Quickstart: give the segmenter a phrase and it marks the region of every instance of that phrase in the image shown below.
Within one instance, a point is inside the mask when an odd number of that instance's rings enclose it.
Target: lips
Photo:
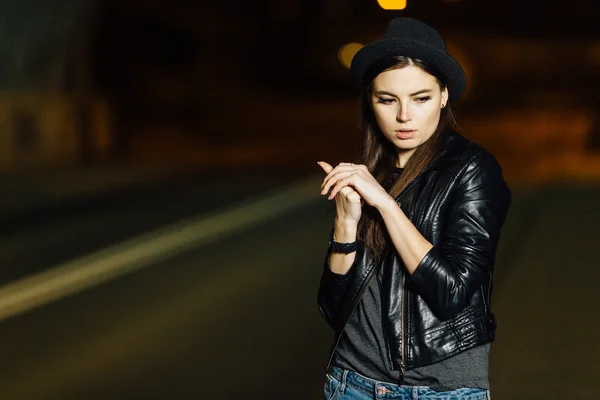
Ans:
[[[416,130],[403,129],[401,130],[396,130],[396,136],[400,139],[409,139],[413,137],[416,131]]]

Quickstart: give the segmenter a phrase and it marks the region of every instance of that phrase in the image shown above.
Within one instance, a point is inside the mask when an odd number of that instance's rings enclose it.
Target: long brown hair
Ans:
[[[405,57],[393,57],[380,60],[366,72],[361,90],[360,103],[360,125],[362,133],[364,139],[360,159],[360,163],[365,165],[378,182],[387,190],[391,197],[396,198],[434,159],[442,149],[447,134],[450,129],[458,130],[449,101],[441,111],[439,123],[431,137],[417,149],[409,159],[399,178],[394,182],[390,182],[390,178],[396,167],[397,153],[392,143],[387,140],[377,125],[371,103],[373,84],[375,77],[384,71],[413,65],[436,77],[441,89],[446,88],[446,83],[436,70],[421,60]],[[358,231],[358,237],[371,249],[377,258],[383,254],[389,238],[380,214],[372,207],[365,204],[359,224]]]

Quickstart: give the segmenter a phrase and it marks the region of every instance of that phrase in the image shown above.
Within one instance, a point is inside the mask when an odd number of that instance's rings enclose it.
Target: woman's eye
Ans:
[[[378,98],[377,101],[378,103],[389,104],[393,102],[394,100],[395,99],[383,98]]]
[[[425,102],[431,99],[431,97],[430,96],[426,96],[424,97],[420,97],[416,99],[419,102]]]

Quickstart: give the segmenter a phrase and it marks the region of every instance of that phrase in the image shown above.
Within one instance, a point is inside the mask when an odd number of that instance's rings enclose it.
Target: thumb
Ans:
[[[329,173],[333,168],[331,165],[323,161],[318,162],[316,163],[326,172],[324,173]]]

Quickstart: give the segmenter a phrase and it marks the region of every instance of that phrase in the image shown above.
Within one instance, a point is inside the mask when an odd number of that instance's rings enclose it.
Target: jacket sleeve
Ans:
[[[340,310],[350,282],[354,269],[354,263],[347,274],[343,275],[332,272],[330,268],[330,253],[328,250],[325,260],[317,296],[319,310],[331,327],[335,330],[339,329]]]
[[[437,315],[444,320],[454,317],[466,308],[474,294],[492,273],[496,250],[501,228],[505,220],[510,202],[510,192],[502,176],[501,168],[491,153],[485,152],[474,157],[467,166],[458,183],[456,197],[450,209],[441,240],[425,255],[410,279],[413,286]]]

